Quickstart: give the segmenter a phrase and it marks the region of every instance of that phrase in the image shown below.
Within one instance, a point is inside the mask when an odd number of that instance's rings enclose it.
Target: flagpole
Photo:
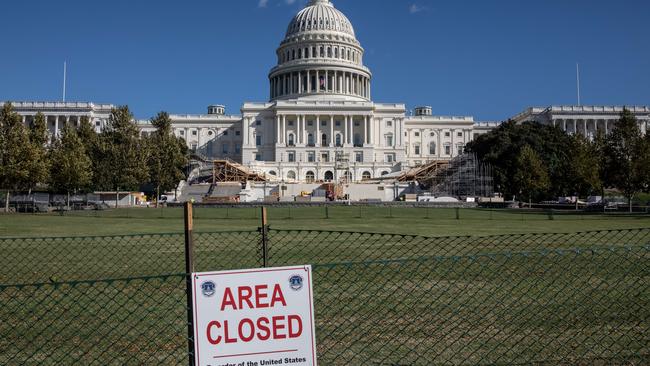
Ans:
[[[577,88],[577,94],[578,106],[581,106],[580,84],[580,74],[579,63],[576,63],[576,70]]]
[[[67,61],[64,61],[63,81],[63,100],[64,104],[66,100],[66,92],[67,66]]]

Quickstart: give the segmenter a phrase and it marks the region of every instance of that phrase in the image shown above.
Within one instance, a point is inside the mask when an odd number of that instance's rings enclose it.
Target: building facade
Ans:
[[[433,161],[449,160],[463,153],[467,143],[498,126],[496,122],[479,122],[468,116],[435,116],[431,107],[418,107],[410,114],[403,103],[377,103],[372,100],[372,72],[364,63],[364,50],[349,19],[328,0],[310,0],[306,7],[293,17],[275,55],[276,64],[268,74],[269,101],[263,102],[248,102],[243,104],[240,115],[227,115],[223,105],[210,105],[206,114],[188,115],[171,115],[174,133],[185,140],[190,149],[209,159],[227,159],[240,163],[252,170],[283,181],[338,181],[344,179],[355,181],[378,177]],[[531,121],[559,126],[569,133],[579,133],[593,137],[597,130],[610,131],[623,107],[566,107],[530,108],[512,118],[518,122]],[[45,113],[51,134],[56,136],[64,122],[78,123],[81,117],[87,116],[99,132],[106,124],[113,105],[86,103],[53,103],[20,102],[12,104],[28,125],[37,112]],[[643,132],[647,131],[650,118],[650,107],[633,107]],[[144,136],[155,130],[148,120],[137,121]]]

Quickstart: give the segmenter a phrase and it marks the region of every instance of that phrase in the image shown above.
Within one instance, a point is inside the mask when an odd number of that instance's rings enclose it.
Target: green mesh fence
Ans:
[[[320,365],[526,364],[650,364],[650,229],[562,234],[536,234],[477,237],[427,237],[340,232],[270,230],[268,246],[268,266],[313,264],[318,352]],[[182,235],[138,235],[117,237],[0,239],[0,365],[187,365],[187,318]],[[197,271],[259,267],[262,263],[261,233],[254,231],[194,234]]]

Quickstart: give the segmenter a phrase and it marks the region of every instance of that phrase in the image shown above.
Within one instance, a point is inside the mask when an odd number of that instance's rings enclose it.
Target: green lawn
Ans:
[[[650,215],[613,215],[562,213],[555,213],[550,217],[548,213],[519,210],[493,210],[463,209],[458,211],[458,220],[454,209],[397,208],[375,207],[330,207],[327,213],[323,207],[304,208],[269,208],[270,227],[278,229],[335,230],[368,232],[410,234],[430,236],[469,235],[486,235],[539,232],[569,232],[650,227]],[[183,231],[182,208],[152,209],[140,208],[68,213],[63,217],[57,214],[37,215],[24,214],[16,215],[0,215],[0,237],[115,235],[151,233],[179,233]],[[195,210],[195,231],[252,230],[259,226],[259,208],[225,209],[200,208]]]
[[[477,210],[333,207],[329,208],[270,209],[269,266],[314,263],[315,302],[319,364],[330,365],[526,364],[648,364],[650,360],[650,307],[650,216],[614,216],[535,213],[509,210]],[[0,364],[187,365],[184,277],[170,274],[183,272],[182,209],[136,209],[98,212],[77,212],[66,215],[0,215],[0,266],[0,283],[39,283],[25,286],[0,286]],[[258,209],[196,209],[195,259],[197,271],[255,267],[260,265]],[[105,280],[140,276],[154,277],[123,280]],[[390,233],[399,235],[362,234],[358,232]],[[9,239],[5,237],[29,237],[33,239]],[[576,231],[604,231],[576,234]]]

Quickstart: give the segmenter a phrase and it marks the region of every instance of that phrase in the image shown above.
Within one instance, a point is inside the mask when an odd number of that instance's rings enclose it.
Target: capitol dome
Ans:
[[[356,38],[355,31],[349,19],[328,0],[311,0],[307,6],[294,16],[290,22],[284,39],[277,50],[278,65],[272,69],[269,75],[271,100],[304,99],[316,99],[366,101],[370,101],[370,84],[372,75],[369,69],[363,65],[364,50]]]

